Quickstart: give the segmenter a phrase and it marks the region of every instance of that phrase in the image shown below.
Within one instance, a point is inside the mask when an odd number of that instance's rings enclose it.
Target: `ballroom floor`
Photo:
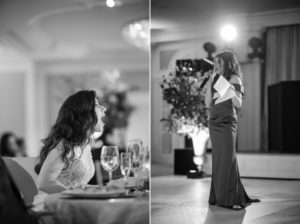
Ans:
[[[188,179],[184,176],[165,175],[152,177],[151,182],[151,224],[163,224],[167,223],[178,224],[214,224],[218,224],[222,223],[227,224],[273,224],[300,223],[300,180],[249,179],[242,179],[245,188],[249,195],[262,200],[262,202],[253,204],[249,206],[244,210],[239,211],[235,211],[228,209],[215,206],[209,206],[207,202],[209,193],[211,178],[197,179]]]

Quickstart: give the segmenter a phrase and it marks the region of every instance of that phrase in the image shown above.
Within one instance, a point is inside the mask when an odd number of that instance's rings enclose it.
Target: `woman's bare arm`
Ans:
[[[230,80],[230,83],[234,85],[232,86],[236,86],[239,88],[237,89],[234,87],[232,88],[236,89],[234,91],[234,98],[233,96],[232,101],[235,107],[240,108],[241,108],[242,104],[242,99],[243,87],[242,82],[240,78],[234,75]]]
[[[235,107],[240,108],[241,108],[242,104],[242,94],[240,92],[236,91],[235,90],[235,95],[232,99],[232,101]]]
[[[60,192],[66,189],[68,188],[62,184],[58,181],[57,182],[57,178],[61,172],[64,167],[64,163],[61,159],[61,155],[57,149],[53,149],[48,155],[43,165],[39,174],[38,181],[38,189],[47,193],[55,193]]]
[[[204,88],[205,94],[205,102],[206,108],[210,108],[212,101],[211,84],[212,86],[212,79],[211,76],[204,87],[205,89]]]

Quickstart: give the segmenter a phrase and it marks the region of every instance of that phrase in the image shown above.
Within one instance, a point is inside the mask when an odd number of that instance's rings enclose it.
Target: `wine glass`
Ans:
[[[131,163],[132,163],[131,169],[133,172],[135,177],[137,177],[139,171],[142,165],[143,152],[141,151],[143,150],[142,141],[140,140],[130,140],[128,144],[127,151],[131,153],[131,157],[132,159]]]
[[[109,173],[109,182],[111,182],[112,178],[112,172],[117,169],[117,168],[119,164],[119,151],[117,146],[104,146],[102,147],[101,156],[101,164],[104,169]]]
[[[142,141],[138,139],[133,139],[135,140],[130,140],[128,143],[127,148],[127,152],[130,152],[133,157],[134,155],[135,154],[139,154],[139,152],[142,148]]]
[[[150,171],[150,153],[149,148],[147,145],[144,149],[143,165],[143,167]]]
[[[129,176],[129,175],[131,167],[131,153],[129,152],[123,152],[125,153],[121,153],[120,160],[120,164],[121,172],[124,177],[124,182],[126,186],[127,177]]]

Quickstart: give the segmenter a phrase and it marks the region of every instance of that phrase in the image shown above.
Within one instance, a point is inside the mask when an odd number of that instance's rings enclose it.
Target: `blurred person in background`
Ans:
[[[25,157],[27,156],[26,151],[26,145],[24,139],[25,138],[20,138],[20,136],[17,140],[17,144],[19,148],[19,151],[21,156]]]
[[[6,132],[2,134],[0,142],[0,148],[1,156],[14,157],[26,156],[25,155],[24,149],[19,147],[18,140],[19,140],[15,134],[11,132]]]

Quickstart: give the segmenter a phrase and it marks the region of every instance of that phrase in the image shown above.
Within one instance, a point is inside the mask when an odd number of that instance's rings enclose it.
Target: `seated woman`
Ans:
[[[45,197],[45,193],[50,194],[60,192],[69,188],[75,188],[87,184],[94,174],[95,170],[91,152],[91,139],[94,132],[103,132],[104,124],[101,119],[105,116],[105,107],[100,105],[95,92],[83,90],[72,95],[67,98],[59,110],[58,117],[47,138],[43,140],[44,145],[41,150],[40,155],[40,160],[35,169],[38,174],[38,188],[41,192],[35,197],[34,205],[36,206],[42,202]]]

